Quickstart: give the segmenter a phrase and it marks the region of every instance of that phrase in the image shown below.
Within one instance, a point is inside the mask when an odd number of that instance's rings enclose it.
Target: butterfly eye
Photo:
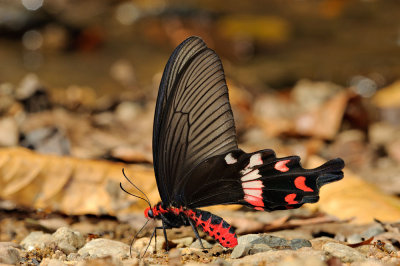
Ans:
[[[154,218],[153,213],[154,212],[150,209],[149,209],[147,214],[148,214],[149,219],[150,218]]]

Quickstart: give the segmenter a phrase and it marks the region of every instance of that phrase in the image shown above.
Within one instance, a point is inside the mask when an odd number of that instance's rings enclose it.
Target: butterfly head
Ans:
[[[147,207],[144,212],[145,217],[149,219],[154,219],[154,216],[153,211],[151,207]]]

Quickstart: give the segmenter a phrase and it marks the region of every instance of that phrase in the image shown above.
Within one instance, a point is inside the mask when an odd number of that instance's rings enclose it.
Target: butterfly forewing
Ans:
[[[181,203],[183,199],[181,194],[176,195],[176,184],[189,177],[188,173],[193,171],[196,166],[208,158],[237,149],[236,135],[232,112],[230,107],[228,93],[221,61],[214,51],[208,48],[200,38],[191,37],[177,47],[167,63],[160,86],[156,108],[153,133],[153,153],[156,178],[161,198],[164,203]]]

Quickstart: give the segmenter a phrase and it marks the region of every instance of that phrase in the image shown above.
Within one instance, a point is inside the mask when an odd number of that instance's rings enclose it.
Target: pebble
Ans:
[[[70,253],[75,252],[85,244],[85,239],[81,233],[77,231],[74,231],[67,227],[60,227],[54,234],[53,232],[53,236],[56,242],[58,248],[68,255]]]
[[[41,262],[40,265],[43,266],[63,266],[68,265],[66,264],[61,261],[57,259],[44,258]]]
[[[171,249],[168,254],[168,264],[171,265],[181,265],[181,257],[182,255],[180,250],[176,248],[172,249]]]
[[[250,242],[261,238],[261,236],[257,234],[249,234],[245,235],[238,237],[238,244],[243,244],[250,243]]]
[[[146,248],[147,248],[147,252],[152,253],[154,252],[155,248],[155,242],[156,244],[156,249],[157,251],[162,250],[164,245],[165,245],[165,238],[160,236],[158,237],[156,243],[154,236],[149,246],[149,242],[150,238],[146,237],[141,238],[136,240],[133,245],[132,248],[142,253],[142,256]]]
[[[190,246],[193,242],[194,238],[192,237],[183,237],[185,238],[175,239],[171,240],[172,243],[176,244],[178,248],[181,247],[186,247]]]
[[[383,233],[385,232],[385,230],[381,224],[374,224],[374,225],[370,227],[366,230],[360,234],[355,234],[351,235],[347,238],[347,242],[352,244],[357,243],[359,243],[365,240]]]
[[[200,244],[199,240],[197,240],[193,242],[190,246],[190,248],[202,249],[201,245]],[[202,243],[205,249],[210,249],[214,246],[212,244],[207,241],[203,239],[202,238]]]
[[[71,253],[67,255],[67,260],[70,261],[76,261],[80,259],[80,255],[77,253]]]
[[[305,247],[312,247],[312,245],[310,241],[305,239],[294,239],[290,241],[290,245],[291,249],[295,250]]]
[[[220,244],[217,244],[213,246],[209,252],[210,254],[214,256],[218,256],[223,253],[224,249],[223,248]]]
[[[285,239],[269,235],[263,235],[263,236],[250,242],[252,244],[265,244],[273,248],[276,248],[289,247],[289,242]]]
[[[20,260],[19,250],[16,248],[10,245],[0,245],[0,264],[17,264]]]
[[[231,258],[234,259],[240,258],[245,256],[249,254],[249,251],[251,247],[251,244],[249,243],[241,243],[234,247],[234,248],[231,254]]]
[[[125,244],[121,242],[102,238],[98,238],[93,240],[89,242],[78,251],[78,254],[85,257],[87,253],[90,258],[100,258],[109,256],[113,256],[121,258],[128,258],[130,249],[129,245]]]
[[[54,237],[52,235],[38,231],[34,231],[36,232],[32,232],[26,237],[20,243],[23,248],[29,251],[34,249],[37,248],[43,249],[47,247],[50,248],[54,248],[56,245]]]
[[[265,244],[254,244],[254,246],[253,244],[248,252],[248,254],[252,255],[253,254],[264,252],[271,250],[272,250],[272,248]]]
[[[364,260],[366,257],[356,250],[348,246],[337,243],[329,242],[331,243],[327,243],[322,246],[322,249],[328,252],[332,255],[341,259],[342,262],[351,262]]]

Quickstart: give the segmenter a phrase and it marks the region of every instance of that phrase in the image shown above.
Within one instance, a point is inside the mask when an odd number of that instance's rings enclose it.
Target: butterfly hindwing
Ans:
[[[319,196],[319,190],[322,185],[339,180],[343,177],[342,169],[345,165],[341,159],[334,159],[317,168],[311,169],[304,169],[300,164],[300,158],[296,156],[277,158],[272,150],[264,150],[253,153],[246,153],[240,150],[235,150],[225,154],[212,157],[199,164],[176,188],[175,194],[180,196],[175,201],[191,208],[195,208],[218,204],[241,204],[259,210],[265,210],[269,211],[281,209],[297,208],[306,203],[318,202]]]

